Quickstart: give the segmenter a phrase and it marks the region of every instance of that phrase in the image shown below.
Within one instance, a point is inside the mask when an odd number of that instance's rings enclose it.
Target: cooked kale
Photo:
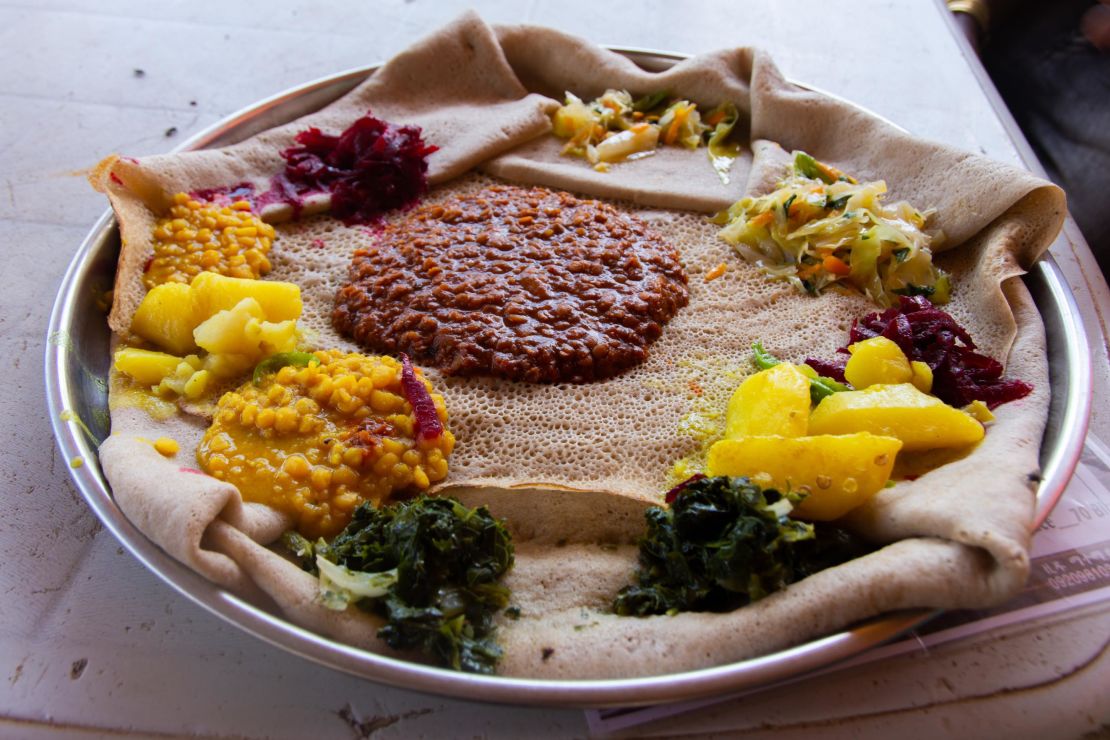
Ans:
[[[492,673],[502,653],[494,638],[494,615],[509,603],[510,590],[497,581],[513,564],[513,548],[509,531],[482,506],[471,510],[452,498],[422,497],[379,509],[365,502],[354,513],[351,523],[329,544],[319,540],[314,546],[299,536],[285,538],[305,568],[315,573],[315,556],[321,557],[357,573],[377,573],[397,569],[396,580],[381,598],[358,600],[358,605],[385,616],[387,623],[377,634],[394,649],[418,649],[440,664],[468,672]],[[315,553],[305,554],[306,543]]]
[[[285,531],[282,536],[282,543],[295,557],[298,565],[303,569],[310,572],[316,573],[315,556],[315,545],[309,540],[295,531]]]
[[[748,479],[718,476],[694,480],[682,489],[669,508],[651,507],[646,512],[647,532],[640,544],[640,565],[636,584],[621,589],[614,603],[614,611],[621,615],[642,615],[698,611],[727,611],[746,605],[822,569],[867,552],[869,548],[850,533],[827,525],[813,525],[788,518],[791,502],[774,489],[763,490]]]
[[[932,286],[924,285],[907,284],[904,288],[894,289],[893,292],[898,295],[911,297],[916,296],[923,296],[928,298],[934,294],[936,289]]]
[[[797,196],[796,193],[792,193],[788,199],[784,202],[782,206],[785,218],[789,218],[790,216],[789,210],[791,206],[796,199]]]

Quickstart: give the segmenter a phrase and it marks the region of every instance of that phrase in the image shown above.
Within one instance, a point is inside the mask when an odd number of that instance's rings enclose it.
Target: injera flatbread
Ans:
[[[441,148],[429,159],[430,201],[501,180],[554,187],[608,199],[646,219],[677,247],[690,277],[690,304],[669,324],[644,365],[602,384],[537,386],[488,379],[429,377],[445,397],[458,443],[444,490],[507,518],[517,544],[517,565],[507,578],[522,618],[502,623],[503,674],[552,678],[647,676],[724,663],[776,650],[883,612],[912,607],[985,607],[1013,595],[1026,579],[1039,445],[1050,399],[1042,323],[1019,276],[1049,244],[1061,225],[1065,207],[1061,190],[1022,171],[908,135],[850,106],[786,82],[765,53],[744,48],[695,57],[659,74],[643,71],[624,58],[547,28],[488,26],[469,13],[395,58],[347,96],[317,113],[221,150],[106,161],[92,177],[116,208],[124,244],[110,324],[123,333],[142,294],[141,266],[150,252],[150,227],[173,193],[250,181],[262,188],[282,164],[278,153],[309,125],[338,132],[369,108],[380,118],[423,127],[425,139]],[[954,274],[953,314],[971,331],[983,352],[1006,360],[1008,375],[1033,383],[1031,396],[1000,408],[984,442],[969,456],[883,492],[849,518],[850,525],[885,548],[817,575],[731,614],[683,614],[673,617],[619,618],[607,612],[616,591],[631,580],[645,505],[660,502],[673,461],[698,454],[706,438],[720,432],[727,396],[751,369],[749,346],[756,339],[789,361],[833,354],[853,318],[876,309],[862,298],[833,293],[815,299],[766,280],[722,243],[704,217],[748,193],[773,188],[791,149],[802,149],[861,178],[887,180],[891,198],[938,209],[935,224],[949,236],[939,263]],[[220,585],[281,610],[290,620],[353,644],[388,653],[375,634],[376,618],[356,611],[330,612],[315,602],[315,580],[268,547],[288,523],[272,509],[242,502],[235,487],[189,470],[205,421],[181,413],[159,420],[129,402],[124,379],[112,377],[112,436],[100,447],[101,462],[122,511],[167,552]],[[709,108],[726,99],[738,105],[751,144],[723,184],[701,151],[665,148],[654,156],[597,173],[582,160],[559,157],[561,143],[549,134],[548,115],[566,89],[588,99],[611,87],[643,94],[666,88]],[[328,325],[332,296],[345,277],[350,253],[367,240],[366,232],[321,215],[279,225],[270,278],[299,282],[306,301],[304,319],[321,346],[352,347]],[[176,437],[184,452],[166,460],[142,438]],[[711,283],[702,276],[721,261],[729,269]]]

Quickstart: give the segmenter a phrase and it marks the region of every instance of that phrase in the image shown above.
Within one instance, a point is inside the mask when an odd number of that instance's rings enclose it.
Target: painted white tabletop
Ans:
[[[192,133],[257,99],[326,74],[383,60],[470,6],[492,22],[527,22],[553,26],[601,43],[689,52],[743,45],[766,47],[789,76],[850,99],[919,134],[1020,165],[1022,153],[981,69],[952,32],[943,7],[930,1],[723,0],[708,2],[538,0],[236,3],[201,0],[182,2],[19,0],[0,4],[0,220],[3,236],[0,264],[0,355],[8,360],[0,404],[0,737],[132,735],[248,737],[583,736],[588,730],[581,711],[503,707],[463,702],[381,686],[308,663],[242,633],[184,599],[144,569],[97,521],[69,481],[67,463],[57,455],[45,409],[42,360],[48,313],[66,264],[106,203],[85,184],[84,171],[111,152],[139,155],[165,151]],[[820,677],[637,729],[642,734],[800,737],[814,733],[860,737],[1076,737],[1110,724],[1110,608],[1076,612],[933,650]],[[1110,375],[1104,331],[1110,306],[1106,285],[1081,240],[1072,232],[1052,248],[1082,308],[1095,358],[1094,432],[1110,440],[1110,418],[1105,412]]]

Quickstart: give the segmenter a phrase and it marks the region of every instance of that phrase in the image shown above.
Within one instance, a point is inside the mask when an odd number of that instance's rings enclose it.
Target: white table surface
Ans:
[[[468,7],[476,7],[488,21],[548,24],[601,43],[692,52],[753,43],[769,49],[788,76],[854,100],[916,133],[1019,164],[1022,153],[991,101],[992,90],[974,61],[966,59],[940,6],[926,0],[659,2],[507,1],[271,2],[267,3],[28,0],[0,3],[0,221],[3,235],[0,346],[10,368],[0,388],[0,503],[0,736],[407,737],[567,737],[587,734],[582,712],[492,706],[462,702],[377,685],[319,667],[249,637],[184,599],[148,572],[105,531],[77,494],[55,449],[45,409],[42,358],[48,314],[65,266],[106,203],[85,184],[84,171],[111,152],[139,155],[165,151],[192,133],[261,97],[330,73],[383,60]],[[728,702],[712,709],[638,729],[645,735],[681,735],[720,732],[735,736],[1075,737],[1110,726],[1110,609],[1098,607],[968,641]],[[1053,249],[1085,314],[1095,360],[1094,431],[1108,440],[1106,315],[1110,306],[1106,284],[1082,242],[1064,238]]]

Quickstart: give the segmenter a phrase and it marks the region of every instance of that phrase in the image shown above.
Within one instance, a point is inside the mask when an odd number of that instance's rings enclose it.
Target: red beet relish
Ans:
[[[697,473],[677,485],[668,491],[665,495],[665,502],[669,504],[673,503],[676,498],[688,487],[693,483],[706,478],[705,474]]]
[[[983,401],[992,409],[1003,403],[1022,398],[1032,392],[1032,386],[1017,379],[1002,379],[1003,366],[995,360],[975,351],[975,344],[966,330],[948,313],[937,308],[924,297],[900,297],[899,305],[866,316],[853,322],[848,345],[878,336],[883,336],[895,342],[911,361],[924,361],[933,371],[932,393],[949,405],[962,407],[976,400]],[[807,359],[806,363],[820,374],[843,381],[844,362]],[[847,354],[847,347],[842,347],[837,352]]]
[[[412,204],[427,191],[427,157],[439,148],[422,141],[420,127],[397,126],[373,117],[369,112],[337,136],[325,134],[315,127],[296,135],[298,145],[284,150],[281,155],[287,163],[283,173],[275,179],[274,185],[294,207],[308,194],[315,192],[331,192],[331,213],[348,225],[371,223],[383,212]]]
[[[416,377],[409,355],[401,353],[402,371],[401,382],[403,395],[412,408],[415,423],[414,428],[416,438],[423,441],[438,439],[443,433],[443,427],[438,416],[433,399],[422,381]]]
[[[282,172],[272,177],[268,189],[259,193],[250,182],[194,191],[189,194],[193,199],[225,205],[241,200],[247,200],[256,211],[278,202],[292,206],[294,219],[300,216],[306,196],[318,193],[331,193],[331,213],[348,225],[374,223],[385,211],[410,205],[427,191],[427,156],[439,149],[422,141],[420,127],[395,125],[373,117],[368,113],[337,136],[325,134],[315,127],[299,133],[295,139],[300,146],[290,147],[281,153],[287,164]]]

